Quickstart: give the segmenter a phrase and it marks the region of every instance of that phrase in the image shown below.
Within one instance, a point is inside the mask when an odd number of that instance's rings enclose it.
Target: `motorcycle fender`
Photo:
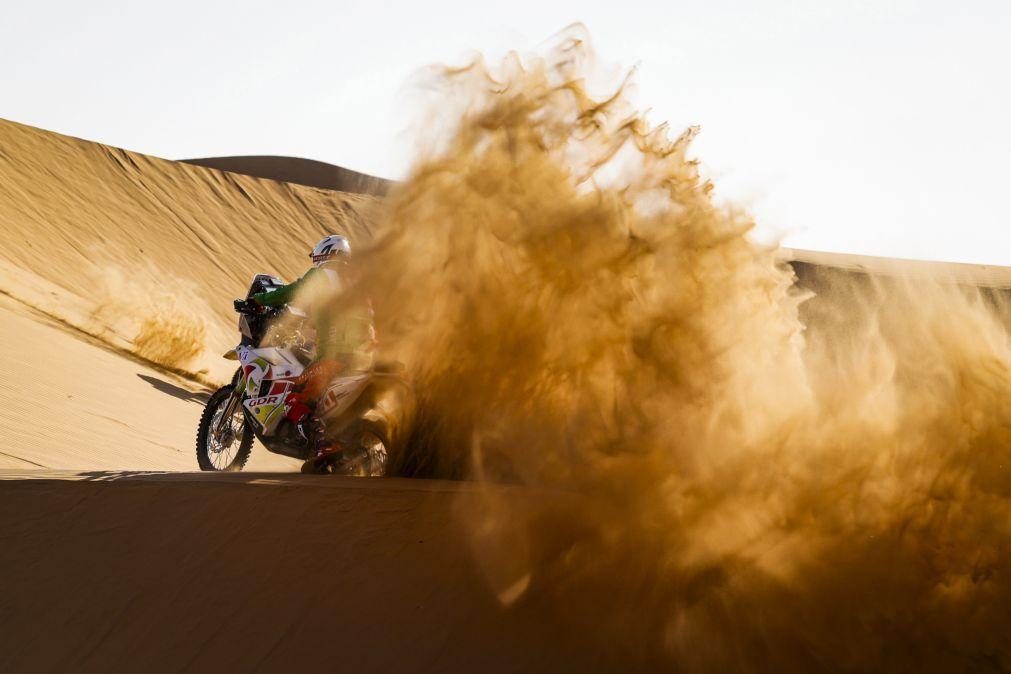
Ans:
[[[365,374],[339,378],[333,381],[321,397],[317,405],[317,414],[322,419],[337,417],[351,407],[360,394],[368,385],[371,376]]]
[[[230,360],[239,360],[238,352],[234,349],[231,349],[224,354],[223,353],[223,358]]]

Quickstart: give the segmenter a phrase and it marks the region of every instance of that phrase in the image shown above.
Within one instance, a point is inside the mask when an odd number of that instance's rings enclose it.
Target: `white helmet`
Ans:
[[[350,244],[346,237],[339,235],[329,235],[320,241],[312,250],[311,255],[313,265],[318,267],[342,255],[349,257],[351,253]]]

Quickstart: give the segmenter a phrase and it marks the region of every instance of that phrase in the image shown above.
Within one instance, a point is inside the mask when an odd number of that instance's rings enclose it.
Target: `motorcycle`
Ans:
[[[284,282],[268,274],[255,275],[244,300],[235,300],[234,307],[239,316],[240,344],[224,355],[241,363],[230,384],[222,387],[210,396],[199,422],[196,444],[197,461],[202,471],[241,471],[251,454],[254,437],[269,451],[303,461],[303,472],[366,476],[394,475],[402,462],[406,430],[413,415],[413,396],[397,365],[376,364],[368,372],[336,378],[327,384],[315,410],[326,430],[326,439],[339,445],[342,451],[319,459],[312,456],[307,442],[285,416],[287,395],[297,388],[299,378],[313,359],[315,346],[305,314],[290,305],[269,309],[255,306],[249,299],[255,294],[279,288]]]

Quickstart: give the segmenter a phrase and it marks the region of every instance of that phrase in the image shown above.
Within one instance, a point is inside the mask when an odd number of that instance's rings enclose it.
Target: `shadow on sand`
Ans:
[[[194,392],[161,379],[148,375],[137,373],[138,377],[149,384],[156,389],[161,392],[184,401],[205,404],[210,395],[206,392]]]

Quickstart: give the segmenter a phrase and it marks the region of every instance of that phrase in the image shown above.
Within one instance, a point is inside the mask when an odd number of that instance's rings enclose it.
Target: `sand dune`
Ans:
[[[269,271],[291,279],[308,268],[307,251],[324,232],[343,231],[355,241],[369,236],[367,213],[372,198],[260,179],[141,155],[0,120],[0,228],[6,239],[0,250],[0,290],[82,328],[116,346],[134,350],[140,330],[166,330],[165,339],[206,341],[215,351],[232,341],[235,323],[229,300],[241,294],[255,271]],[[194,362],[163,363],[192,370],[214,366],[216,359],[205,355]]]
[[[481,550],[457,516],[481,507],[480,490],[514,504],[560,501],[557,493],[422,480],[347,480],[276,474],[295,465],[255,447],[249,468],[263,473],[217,475],[151,472],[196,470],[192,443],[206,388],[197,380],[227,377],[231,364],[217,360],[217,351],[235,340],[230,299],[242,293],[253,271],[270,271],[291,278],[305,269],[307,247],[324,232],[343,231],[358,243],[369,239],[373,198],[166,161],[0,120],[0,312],[0,431],[0,577],[5,580],[0,612],[0,671],[248,671],[650,671],[661,669],[655,641],[610,643],[557,618],[559,596],[550,583],[573,571],[564,554],[557,555],[557,577],[535,578],[522,600],[507,608],[511,578],[491,580],[488,569],[508,568],[509,554],[499,554],[494,565],[478,561],[507,551],[508,536]],[[988,288],[1011,288],[1011,273],[1002,268],[921,263],[788,251],[804,283],[821,274],[920,274]],[[563,607],[592,628],[599,618],[591,612],[622,592],[620,578]],[[537,522],[547,550],[558,537],[557,521]],[[639,584],[637,597],[656,589]]]
[[[90,469],[194,470],[193,441],[204,389],[199,383],[176,378],[158,364],[184,373],[207,369],[212,380],[228,378],[234,365],[218,357],[236,338],[230,299],[242,293],[253,271],[269,271],[293,278],[307,266],[303,253],[321,232],[337,228],[360,240],[368,235],[365,215],[371,199],[230,174],[140,155],[8,122],[0,122],[0,229],[6,236],[0,253],[0,340],[5,356],[0,381],[0,426],[4,429],[0,466]],[[295,463],[260,450],[255,452],[250,466],[268,470],[290,470]]]
[[[997,290],[1011,290],[1011,268],[1002,266],[887,258],[881,257],[790,249],[782,249],[780,252],[783,258],[789,261],[798,275],[801,286],[807,283],[812,272],[823,274],[843,273],[849,275],[876,276],[897,276],[930,280],[938,280],[966,286]]]

